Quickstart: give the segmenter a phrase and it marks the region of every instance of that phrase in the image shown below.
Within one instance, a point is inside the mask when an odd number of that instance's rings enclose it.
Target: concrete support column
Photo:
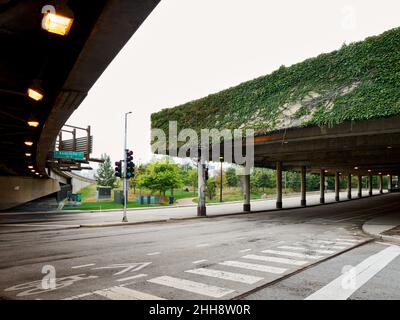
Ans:
[[[373,194],[373,178],[372,174],[369,174],[369,196],[372,196]]]
[[[358,198],[362,198],[362,176],[360,175],[358,175]]]
[[[276,207],[277,209],[281,209],[282,207],[282,163],[278,161],[277,163],[276,161],[276,194],[277,198],[276,203]]]
[[[392,188],[393,179],[392,175],[389,175],[388,178],[388,192],[391,192]]]
[[[306,206],[306,168],[307,167],[303,166],[301,168],[301,206]]]
[[[381,173],[379,176],[379,193],[382,194],[383,194],[383,177]]]
[[[320,203],[323,204],[325,203],[325,170],[323,169],[321,169],[320,174]]]
[[[198,199],[197,216],[206,216],[206,212],[205,193],[205,165],[204,160],[200,160],[199,158],[198,165]]]
[[[335,201],[340,201],[340,177],[339,172],[336,172],[335,175]]]
[[[351,200],[352,198],[352,194],[351,192],[352,188],[351,184],[352,176],[350,173],[347,178],[347,185],[348,183],[347,190],[347,199]]]
[[[250,175],[245,175],[243,176],[244,194],[244,198],[243,211],[245,212],[249,212],[251,211],[250,196],[251,192],[250,179]]]

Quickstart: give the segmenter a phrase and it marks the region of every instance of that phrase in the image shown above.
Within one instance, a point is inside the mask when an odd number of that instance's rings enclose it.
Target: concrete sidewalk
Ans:
[[[363,231],[367,234],[376,238],[392,242],[400,243],[400,213],[394,213],[396,214],[391,214],[375,218],[368,221],[362,226]]]

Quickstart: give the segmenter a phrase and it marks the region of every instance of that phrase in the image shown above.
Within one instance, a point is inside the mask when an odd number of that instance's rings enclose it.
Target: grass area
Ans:
[[[113,190],[111,193],[111,200],[107,201],[104,200],[99,202],[96,201],[96,184],[92,184],[80,190],[79,193],[81,194],[82,200],[81,205],[77,206],[67,205],[63,206],[63,210],[101,210],[118,209],[122,209],[122,205],[114,202],[113,198],[114,196]],[[137,190],[136,194],[133,193],[133,190],[129,190],[129,197],[127,205],[128,208],[155,207],[164,206],[168,206],[168,204],[163,203],[159,205],[149,205],[145,204],[141,205],[136,203],[136,197],[140,195],[151,195],[151,192],[148,190]],[[197,195],[193,195],[193,191],[188,192],[183,190],[174,190],[173,194],[174,194],[175,201],[181,199],[188,198],[192,198]],[[171,191],[166,191],[166,197],[169,197],[171,195]]]
[[[100,202],[82,202],[80,206],[75,206],[65,205],[62,210],[104,210],[117,209],[121,209],[124,207],[120,204],[109,201],[104,201]],[[135,202],[128,202],[127,205],[128,208],[132,208],[151,207],[158,207],[161,205],[142,205],[138,204]]]

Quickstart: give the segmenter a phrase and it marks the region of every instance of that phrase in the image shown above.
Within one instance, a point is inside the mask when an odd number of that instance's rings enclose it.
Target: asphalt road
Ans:
[[[361,232],[361,225],[367,220],[385,213],[397,212],[400,202],[400,194],[389,194],[381,196],[317,207],[196,220],[116,227],[85,229],[60,229],[48,230],[5,227],[0,235],[0,299],[188,299],[193,300],[218,299],[400,299],[398,275],[400,270],[400,248],[393,244],[376,242]]]

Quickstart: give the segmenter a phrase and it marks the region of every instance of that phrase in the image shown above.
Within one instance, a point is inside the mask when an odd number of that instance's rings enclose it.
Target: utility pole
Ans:
[[[128,114],[130,114],[133,112],[128,112],[126,113],[125,114],[125,119],[124,138],[124,149],[123,154],[124,158],[123,175],[123,186],[124,202],[123,217],[122,222],[128,222],[126,211],[127,205],[127,198],[128,194],[127,189],[128,191],[127,184],[127,175],[126,177],[127,171],[127,118]]]
[[[222,190],[223,186],[222,188],[223,180],[223,157],[220,157],[220,201],[222,204]]]

